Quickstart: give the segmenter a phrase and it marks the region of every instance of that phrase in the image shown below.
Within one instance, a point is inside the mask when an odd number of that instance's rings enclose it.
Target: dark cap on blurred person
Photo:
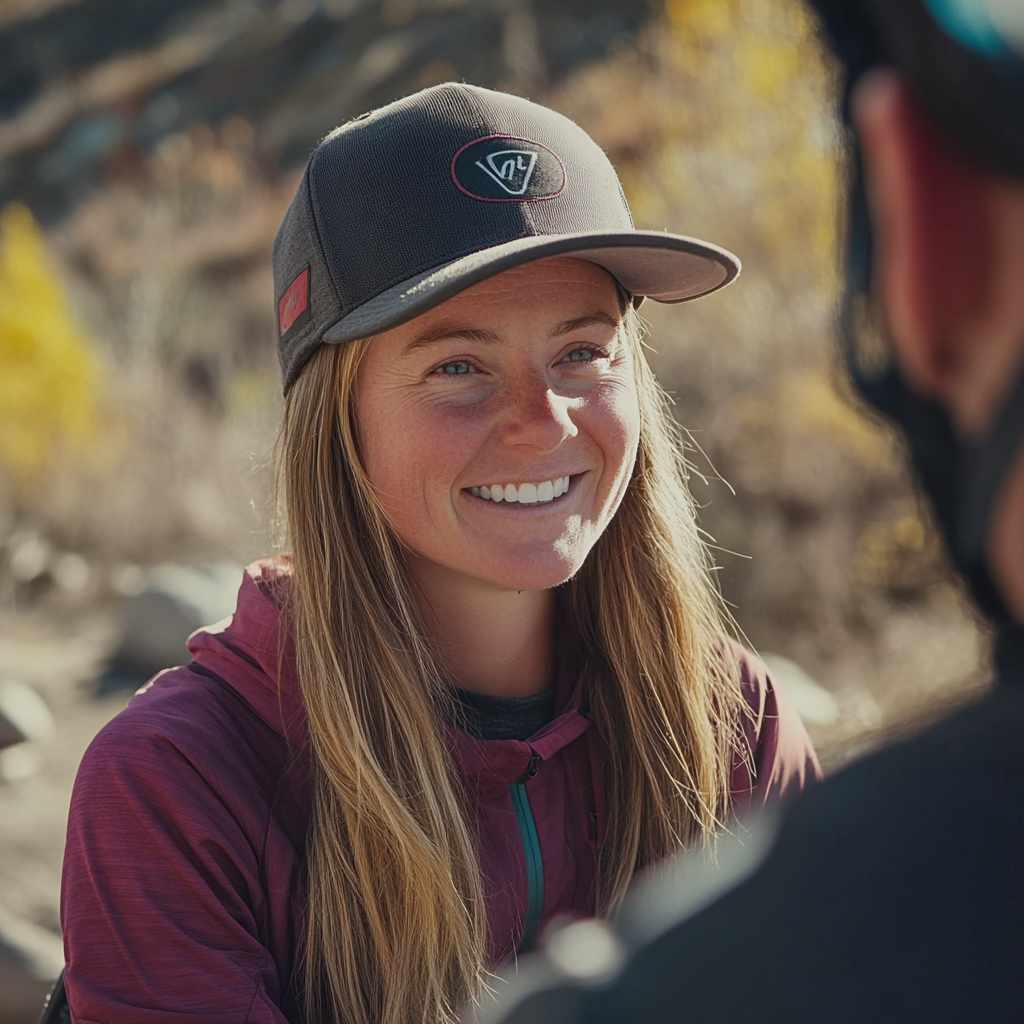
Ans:
[[[333,131],[315,150],[276,238],[273,257],[280,360],[286,392],[319,345],[361,339],[403,323],[477,282],[516,265],[557,255],[581,257],[605,268],[634,299],[680,302],[712,292],[735,279],[741,267],[736,256],[712,244],[672,233],[636,231],[616,172],[600,147],[574,121],[523,98],[464,84],[450,83],[429,88],[368,113]]]
[[[969,155],[995,170],[1017,177],[1024,177],[1024,2],[1020,0],[810,0],[810,6],[820,14],[832,48],[843,64],[848,88],[870,67],[887,64],[898,68],[914,91],[931,122]]]

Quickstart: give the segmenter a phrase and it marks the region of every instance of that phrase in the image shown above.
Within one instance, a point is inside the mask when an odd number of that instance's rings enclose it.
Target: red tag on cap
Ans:
[[[284,335],[295,323],[303,313],[307,311],[309,303],[309,269],[307,266],[294,280],[281,298],[278,305],[280,334]]]

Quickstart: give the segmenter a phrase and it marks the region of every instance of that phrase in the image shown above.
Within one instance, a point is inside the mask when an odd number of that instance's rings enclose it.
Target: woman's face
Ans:
[[[611,276],[595,265],[578,259],[558,258],[513,268],[472,287],[404,325],[382,333],[371,342],[359,368],[355,397],[360,446],[368,476],[394,530],[417,562],[454,580],[467,577],[501,588],[527,590],[549,588],[565,581],[577,571],[616,511],[630,479],[638,445],[639,411],[632,353],[622,335],[618,293]]]

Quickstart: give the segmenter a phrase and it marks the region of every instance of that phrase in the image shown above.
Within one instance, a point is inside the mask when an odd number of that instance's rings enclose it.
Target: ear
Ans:
[[[930,126],[901,75],[889,68],[869,72],[854,87],[852,113],[859,138],[876,242],[875,284],[884,306],[899,362],[909,381],[923,393],[944,400],[963,360],[971,355],[965,345],[971,324],[985,305],[995,251],[984,201],[984,173],[965,163]]]

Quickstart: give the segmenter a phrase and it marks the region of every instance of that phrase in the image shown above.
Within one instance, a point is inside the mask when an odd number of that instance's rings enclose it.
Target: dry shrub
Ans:
[[[3,492],[8,529],[32,528],[60,548],[77,550],[100,562],[179,560],[213,557],[252,558],[267,547],[263,470],[278,416],[279,397],[272,315],[271,241],[295,184],[293,176],[270,185],[249,155],[252,128],[236,118],[215,133],[205,125],[169,140],[150,157],[144,182],[109,187],[94,194],[51,236],[52,247],[81,321],[88,322],[90,338],[77,348],[94,372],[79,374],[79,395],[102,394],[103,431],[91,438],[86,456],[71,461],[61,452],[47,453],[31,488]],[[48,386],[38,371],[31,386],[19,385],[23,394]]]

